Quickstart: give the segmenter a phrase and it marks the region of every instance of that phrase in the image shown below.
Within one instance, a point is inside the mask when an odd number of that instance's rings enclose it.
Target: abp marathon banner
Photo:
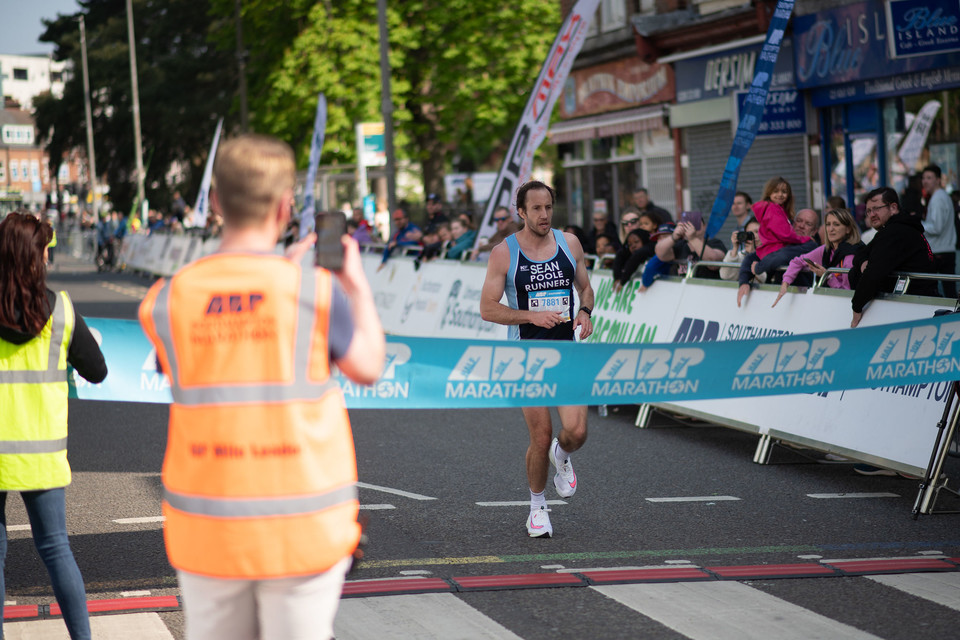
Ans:
[[[685,343],[605,344],[534,341],[515,342],[393,337],[388,338],[386,366],[382,378],[374,385],[362,386],[339,376],[348,408],[392,409],[401,408],[483,408],[535,406],[622,404],[789,394],[928,383],[960,379],[960,357],[954,355],[954,344],[960,340],[960,316],[950,315],[925,320],[813,334],[784,336],[759,340]],[[103,384],[92,385],[73,374],[72,397],[100,400],[169,403],[171,399],[168,380],[155,369],[155,354],[136,321],[91,318],[86,321],[100,340],[110,372]]]

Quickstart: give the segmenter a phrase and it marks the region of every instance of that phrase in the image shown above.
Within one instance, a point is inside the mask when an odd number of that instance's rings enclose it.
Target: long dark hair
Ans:
[[[16,212],[10,214],[0,222],[0,324],[11,328],[24,329],[32,335],[37,335],[42,331],[50,312],[46,294],[44,250],[52,239],[53,232],[51,226],[30,214]]]

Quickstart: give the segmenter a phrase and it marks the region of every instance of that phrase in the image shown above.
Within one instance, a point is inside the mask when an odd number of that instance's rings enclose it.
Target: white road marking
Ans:
[[[474,503],[478,506],[487,507],[521,506],[530,506],[530,500],[525,501],[508,501],[478,502]],[[567,502],[560,500],[547,500],[546,505],[566,505]]]
[[[690,496],[686,497],[673,497],[651,498],[646,498],[646,501],[657,503],[686,502],[703,502],[726,501],[740,501],[740,498],[732,496]]]
[[[119,594],[121,598],[143,597],[147,597],[151,595],[151,591],[147,590],[136,590],[134,591],[123,591]]]
[[[925,550],[927,551],[922,551],[916,552],[920,555],[940,556],[940,557],[944,556],[943,551],[933,550]]]
[[[809,554],[807,555],[798,555],[797,557],[798,559],[811,560],[818,560],[822,558],[823,556],[815,554]]]
[[[825,564],[829,564],[849,562],[877,561],[900,560],[937,559],[933,557],[917,558],[916,556],[899,556],[895,557],[881,557],[859,558],[845,558],[825,559],[821,559],[820,562]],[[945,557],[941,555],[936,557]]]
[[[365,505],[361,504],[359,508],[362,510],[390,510],[396,508],[393,504],[369,504]]]
[[[153,516],[149,517],[122,518],[111,521],[118,524],[135,524],[150,523],[163,522],[166,518],[163,516]]]
[[[691,561],[687,560],[664,560],[665,564],[687,565],[691,564]]]
[[[718,581],[663,584],[642,584],[589,587],[635,610],[694,640],[797,640],[815,638],[830,638],[834,640],[880,640],[875,636],[737,582]]]
[[[31,527],[28,523],[23,525],[8,525],[7,528],[8,531],[30,531]]]
[[[399,571],[400,575],[408,577],[413,576],[428,575],[432,574],[432,571],[420,569],[421,570],[407,570]]]
[[[882,492],[870,493],[866,492],[862,493],[857,493],[827,493],[805,494],[809,497],[817,499],[850,499],[873,498],[894,498],[901,497],[897,494],[888,492]]]
[[[157,613],[150,613],[90,616],[91,635],[95,638],[108,639],[121,639],[135,638],[139,640],[173,640],[173,636]],[[57,619],[16,622],[9,621],[4,623],[4,640],[66,640],[68,635],[62,619]]]
[[[366,483],[362,482],[358,482],[357,485],[360,488],[369,489],[418,500],[436,500],[437,498],[386,487]]]
[[[960,573],[952,572],[932,573],[864,576],[874,581],[935,603],[960,611]]]
[[[502,639],[521,640],[518,636],[450,593],[388,596],[369,598],[350,598],[341,600],[334,626],[336,640],[381,640],[385,638],[401,638],[436,639],[463,638],[498,640]]]
[[[566,566],[558,564],[557,564],[555,565],[541,565],[540,569],[547,570],[564,570]]]

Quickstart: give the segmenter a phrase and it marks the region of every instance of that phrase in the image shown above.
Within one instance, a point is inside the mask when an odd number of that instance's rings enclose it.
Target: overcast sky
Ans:
[[[5,5],[0,22],[0,54],[35,54],[52,53],[54,46],[49,43],[42,43],[37,40],[45,30],[41,18],[53,19],[59,14],[69,14],[78,11],[79,7],[76,0],[30,0],[24,1],[0,0],[0,4]]]

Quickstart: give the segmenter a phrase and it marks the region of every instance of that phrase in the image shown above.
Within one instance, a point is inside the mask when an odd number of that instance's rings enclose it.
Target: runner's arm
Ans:
[[[584,340],[592,334],[593,328],[591,316],[584,308],[593,310],[595,299],[594,294],[585,263],[583,249],[578,239],[572,234],[565,234],[566,241],[576,261],[576,269],[574,281],[580,300],[580,307],[576,314],[574,324],[574,333],[577,327],[581,327],[580,340]]]

